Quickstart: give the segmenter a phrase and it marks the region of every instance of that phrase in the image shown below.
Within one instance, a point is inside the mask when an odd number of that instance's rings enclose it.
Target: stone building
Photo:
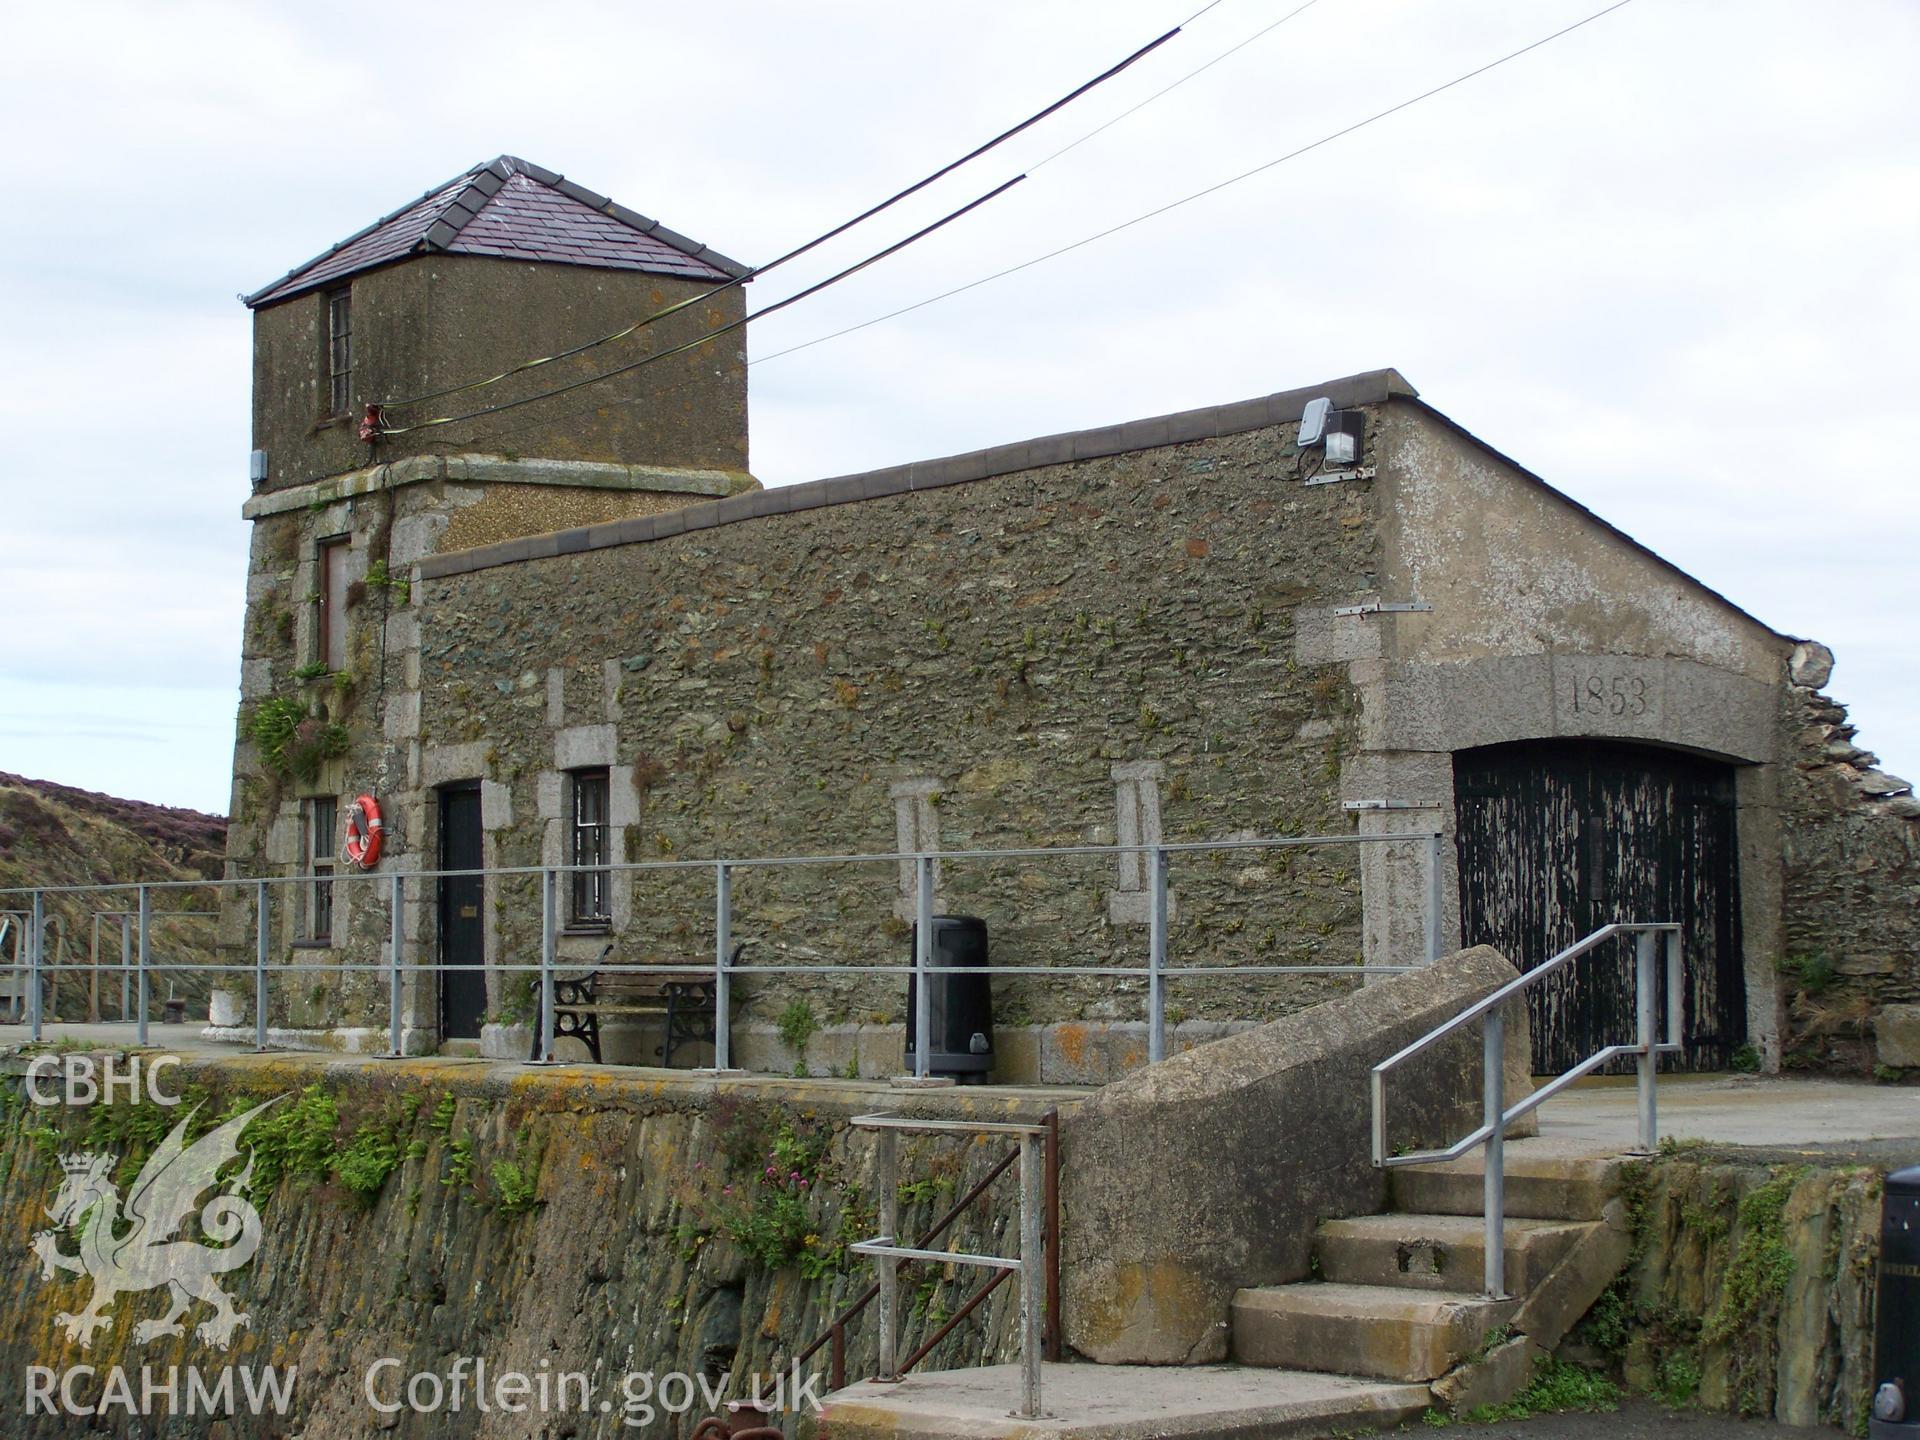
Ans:
[[[232,874],[297,876],[272,913],[272,961],[383,963],[389,923],[383,887],[338,883],[337,827],[352,795],[376,794],[387,818],[382,870],[657,862],[569,878],[556,895],[563,961],[711,963],[714,874],[714,858],[937,852],[935,908],[986,919],[995,962],[1035,968],[994,988],[1001,1076],[1098,1080],[1142,1059],[1140,979],[1040,974],[1048,965],[1144,964],[1148,876],[1137,855],[977,858],[954,851],[1404,832],[1406,844],[1176,854],[1171,860],[1171,963],[1387,966],[1425,960],[1432,892],[1440,943],[1491,941],[1525,967],[1611,919],[1680,919],[1687,927],[1689,1064],[1874,1064],[1873,1029],[1920,995],[1914,950],[1918,803],[1862,751],[1822,687],[1833,657],[1754,618],[1446,419],[1389,369],[1250,400],[766,492],[747,476],[744,331],[548,400],[529,397],[726,328],[742,315],[741,267],[549,172],[506,157],[455,179],[249,299],[256,317],[254,532],[229,861]],[[744,978],[733,1017],[737,1058],[767,1068],[898,1069],[905,998],[897,978],[855,970],[905,959],[916,867],[885,862],[736,871],[732,923],[748,964],[837,964],[845,973]],[[403,1006],[410,1047],[524,1035],[527,963],[540,952],[540,877],[526,873],[413,885],[401,921],[408,960],[477,967],[409,976]],[[1356,974],[1178,979],[1168,1013],[1184,1044],[1324,998]],[[351,1045],[385,1043],[386,980],[372,968],[275,984],[272,1023]],[[1600,964],[1540,1002],[1535,1062],[1560,1069],[1617,1034],[1629,1006],[1623,975]],[[657,325],[472,390],[439,396],[700,296]],[[236,902],[222,921],[235,957],[252,953],[252,910]],[[396,433],[360,439],[368,402]]]

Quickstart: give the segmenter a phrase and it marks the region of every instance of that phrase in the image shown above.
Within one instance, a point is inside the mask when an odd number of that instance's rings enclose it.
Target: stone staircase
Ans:
[[[1511,1298],[1491,1300],[1483,1292],[1484,1235],[1481,1157],[1393,1171],[1393,1212],[1322,1222],[1312,1251],[1320,1279],[1239,1291],[1231,1311],[1233,1355],[1241,1364],[1429,1384],[1436,1404],[1457,1412],[1508,1399],[1528,1382],[1535,1357],[1552,1351],[1618,1274],[1630,1246],[1623,1203],[1617,1197],[1620,1162],[1534,1153],[1523,1143],[1506,1149],[1505,1275]]]

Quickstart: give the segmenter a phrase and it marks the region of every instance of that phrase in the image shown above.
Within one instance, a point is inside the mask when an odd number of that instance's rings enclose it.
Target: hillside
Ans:
[[[114,881],[188,881],[218,877],[224,860],[225,818],[130,800],[0,772],[0,888],[83,885]],[[166,965],[212,960],[215,923],[210,916],[173,913],[214,909],[214,891],[194,889],[155,891],[152,954],[159,971],[151,988],[156,1007],[170,992],[190,998],[189,1013],[202,1015],[210,978],[206,973],[166,973]],[[52,1013],[63,1019],[120,1018],[120,921],[104,916],[98,922],[100,972],[59,975]],[[97,914],[135,909],[136,895],[128,891],[47,896],[49,961],[85,966],[92,961]],[[25,991],[9,972],[0,972],[0,1013],[11,1019],[14,997]],[[16,922],[0,942],[0,959],[10,966],[27,952],[15,948],[22,929]],[[0,912],[26,910],[25,896],[0,897]]]

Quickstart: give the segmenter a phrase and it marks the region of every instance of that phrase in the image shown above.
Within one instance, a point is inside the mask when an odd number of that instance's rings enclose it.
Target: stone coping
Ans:
[[[612,1107],[648,1111],[707,1107],[723,1097],[754,1100],[840,1119],[876,1112],[901,1112],[917,1118],[994,1121],[1036,1121],[1052,1108],[1064,1118],[1092,1092],[1084,1087],[1033,1084],[901,1089],[884,1080],[784,1076],[744,1072],[578,1063],[547,1065],[443,1055],[416,1055],[397,1060],[376,1053],[304,1050],[236,1051],[232,1044],[208,1039],[201,1027],[169,1027],[166,1039],[156,1034],[144,1053],[178,1055],[182,1082],[213,1078],[248,1087],[298,1090],[319,1082],[335,1090],[416,1085],[494,1101],[511,1098],[538,1108],[581,1109]],[[0,1074],[24,1073],[28,1061],[16,1050],[0,1056]],[[26,1027],[0,1027],[0,1045],[20,1046]],[[100,1044],[100,1050],[135,1050],[131,1025],[123,1028],[124,1044]],[[48,1029],[47,1044],[54,1047],[59,1038]]]
[[[421,579],[443,578],[535,559],[641,543],[753,519],[944,487],[1054,465],[1248,432],[1296,422],[1311,399],[1326,396],[1340,409],[1380,403],[1392,397],[1417,398],[1418,391],[1395,370],[1382,369],[1240,402],[1038,438],[947,457],[748,493],[652,515],[508,541],[484,547],[423,558],[418,564]]]
[[[253,520],[409,485],[437,481],[495,484],[516,484],[725,497],[758,487],[745,472],[546,459],[516,459],[480,454],[414,456],[255,495],[242,505],[242,518]]]

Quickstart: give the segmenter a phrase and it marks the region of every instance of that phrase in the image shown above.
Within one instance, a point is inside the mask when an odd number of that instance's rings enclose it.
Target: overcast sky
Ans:
[[[1060,259],[752,370],[752,470],[774,485],[1271,392],[1391,364],[1458,421],[1780,630],[1829,642],[1841,660],[1832,685],[1890,770],[1920,774],[1916,336],[1920,336],[1920,6],[1905,0],[1637,0],[1566,38],[1302,158]],[[1182,20],[1201,0],[912,4],[177,5],[11,5],[0,20],[0,303],[0,578],[0,768],[155,801],[226,810],[245,567],[250,319],[235,298],[461,170],[506,151],[563,172],[745,262],[767,259],[960,153]],[[1027,168],[1032,178],[924,244],[751,330],[757,358],[1021,262],[1297,148],[1597,11],[1605,0],[1326,0],[1047,165],[1041,159],[1292,10],[1299,0],[1222,0],[1146,61],[925,197],[752,289],[763,305]]]

